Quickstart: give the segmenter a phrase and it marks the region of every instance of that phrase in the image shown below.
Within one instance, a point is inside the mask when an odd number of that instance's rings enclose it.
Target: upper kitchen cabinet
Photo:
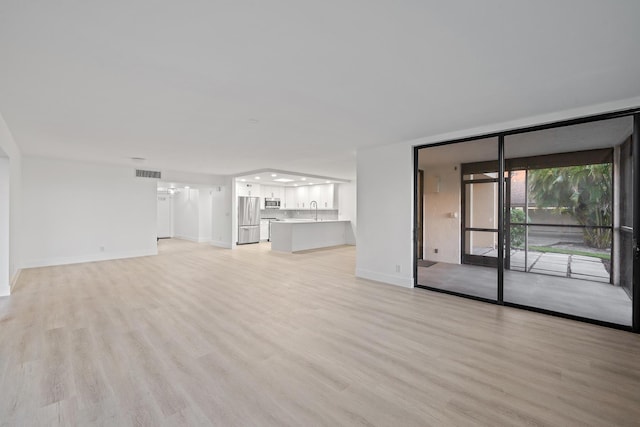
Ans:
[[[262,186],[262,197],[265,198],[273,198],[282,199],[284,195],[283,192],[283,187],[279,186],[268,186],[264,185],[266,186]]]
[[[296,209],[296,187],[285,187],[284,190],[284,199],[282,205],[281,203],[281,208],[284,209]]]
[[[328,184],[316,186],[319,188],[318,195],[318,209],[338,209],[337,195],[338,195],[337,186],[333,184]]]
[[[323,184],[319,185],[313,185],[293,187],[284,187],[284,198],[282,202],[282,209],[311,209],[311,201],[316,201],[319,210],[326,209],[338,209],[338,204],[337,199],[338,189],[336,185],[332,184]]]
[[[295,195],[296,201],[295,199],[296,204],[295,209],[308,209],[310,200],[309,197],[309,186],[300,186],[295,188]]]
[[[281,199],[281,206],[283,209],[284,201],[284,187],[280,186],[275,186],[261,185],[261,209],[265,209],[265,199]]]
[[[237,183],[236,192],[238,197],[248,196],[257,197],[261,196],[260,184],[255,184]]]
[[[317,203],[317,207],[318,209],[322,209],[323,207],[320,195],[321,191],[321,185],[314,185],[308,187],[308,194],[309,192],[308,199],[309,203],[308,207],[311,208],[311,201],[316,201]]]

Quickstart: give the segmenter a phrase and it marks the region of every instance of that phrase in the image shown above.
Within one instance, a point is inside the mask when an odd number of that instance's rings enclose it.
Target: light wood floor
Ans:
[[[218,425],[222,426],[403,425],[640,425],[640,335],[414,289],[404,289],[354,278],[355,248],[345,247],[302,254],[269,253],[267,245],[248,245],[232,251],[175,240],[161,242],[160,256],[24,270],[14,296],[0,299],[0,425]]]

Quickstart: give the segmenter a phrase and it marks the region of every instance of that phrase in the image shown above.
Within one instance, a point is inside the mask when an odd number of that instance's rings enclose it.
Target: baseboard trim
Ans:
[[[197,243],[199,242],[198,238],[193,237],[189,236],[180,235],[176,235],[172,238],[178,239],[185,240]]]
[[[25,261],[23,268],[33,268],[63,265],[93,262],[106,261],[120,259],[132,258],[158,255],[157,248],[145,251],[137,251],[114,253],[105,253],[66,257],[60,257]]]
[[[229,242],[213,240],[209,242],[210,245],[223,248],[230,249],[232,248],[232,244]]]
[[[356,277],[362,278],[379,282],[396,286],[407,288],[413,288],[414,286],[412,277],[400,276],[392,275],[373,271],[365,269],[357,268],[356,271]]]
[[[10,282],[10,293],[13,293],[18,281],[22,271],[22,269],[18,269],[14,275]]]

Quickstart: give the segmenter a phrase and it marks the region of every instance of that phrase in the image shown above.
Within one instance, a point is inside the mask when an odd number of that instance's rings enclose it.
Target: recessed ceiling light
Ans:
[[[283,178],[280,178],[272,180],[275,182],[281,182],[285,183],[288,182],[292,182],[293,180],[294,179]]]
[[[183,188],[187,189],[190,189],[190,186],[186,186]]]
[[[292,184],[296,187],[299,185],[297,184]]]
[[[277,174],[273,173],[272,175],[271,173],[271,177],[277,177]]]
[[[314,184],[310,182],[310,183],[307,184],[309,185],[314,185]]]
[[[245,182],[246,182],[246,179],[240,179],[240,181]]]
[[[256,180],[260,180],[261,178],[258,176],[255,177]]]
[[[306,181],[306,178],[304,177],[301,178],[302,181]]]
[[[331,183],[331,181],[327,180],[326,182],[327,184]]]

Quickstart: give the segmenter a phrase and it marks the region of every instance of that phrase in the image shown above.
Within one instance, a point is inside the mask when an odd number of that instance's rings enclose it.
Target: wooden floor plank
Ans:
[[[355,248],[348,246],[296,254],[271,253],[268,244],[242,246],[232,251],[174,239],[160,241],[159,256],[23,270],[14,295],[0,300],[0,425],[265,425],[619,425],[640,426],[640,335],[416,289],[406,289],[354,278]]]

